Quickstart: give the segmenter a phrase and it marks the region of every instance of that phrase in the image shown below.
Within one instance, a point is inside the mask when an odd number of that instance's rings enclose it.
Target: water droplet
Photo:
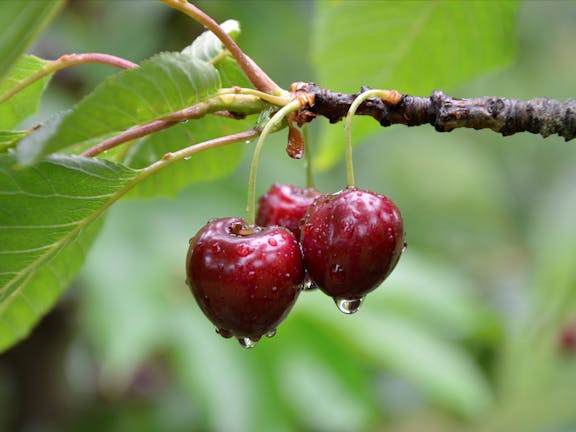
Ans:
[[[190,160],[191,158],[191,156],[186,156],[185,155],[184,160]]]
[[[278,289],[278,287],[276,286],[274,286],[271,288],[273,292],[276,292]]]
[[[271,338],[275,336],[276,334],[276,329],[274,329],[270,331],[265,334],[266,337]]]
[[[269,245],[274,247],[278,245],[277,239],[276,241],[274,238],[269,238],[268,241]]]
[[[253,347],[256,345],[257,341],[250,339],[252,338],[246,337],[241,337],[237,339],[239,340],[238,341],[242,347],[248,349]]]
[[[246,139],[245,144],[250,144],[251,142],[251,140],[247,140]]]
[[[181,123],[185,124],[189,122],[189,119],[184,119],[186,120],[181,121]]]
[[[342,266],[343,265],[336,263],[338,264],[335,264],[330,268],[330,272],[331,276],[335,281],[339,282],[343,282],[344,280],[344,270]]]
[[[232,332],[229,331],[229,330],[218,328],[216,328],[216,332],[221,335],[221,336],[225,338],[229,338],[232,337]]]
[[[405,240],[403,243],[402,251],[401,251],[402,253],[405,252],[406,248],[407,250],[408,244]]]
[[[236,247],[236,251],[240,256],[245,257],[251,254],[254,251],[249,247],[245,245],[241,244]]]
[[[362,304],[364,297],[356,299],[334,299],[337,306],[340,311],[345,314],[351,314],[356,313],[359,309]]]
[[[310,277],[308,274],[306,274],[305,279],[302,285],[302,289],[305,290],[312,290],[318,288],[318,287]]]

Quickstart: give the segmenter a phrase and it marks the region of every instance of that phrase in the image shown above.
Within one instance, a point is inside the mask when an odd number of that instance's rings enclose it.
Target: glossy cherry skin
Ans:
[[[260,226],[270,226],[277,225],[285,227],[294,233],[298,240],[300,237],[300,226],[303,218],[306,212],[316,197],[320,195],[319,191],[313,188],[304,188],[287,184],[274,184],[259,200],[256,220],[256,224]]]
[[[305,266],[312,279],[321,290],[336,300],[353,300],[360,299],[380,285],[395,267],[404,247],[404,233],[402,216],[395,204],[387,197],[369,191],[352,188],[348,188],[339,192],[317,198],[308,211],[302,227],[301,243]]]
[[[200,308],[224,337],[248,338],[255,342],[262,336],[273,332],[294,305],[300,291],[304,276],[304,269],[299,245],[293,234],[285,227],[248,227],[242,218],[223,218],[210,221],[191,239],[186,260],[187,282]]]

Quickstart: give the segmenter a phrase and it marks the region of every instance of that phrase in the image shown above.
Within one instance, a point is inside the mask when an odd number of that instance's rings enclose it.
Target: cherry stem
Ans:
[[[351,128],[352,120],[358,108],[363,102],[372,97],[380,97],[385,102],[391,101],[390,100],[397,95],[394,91],[379,89],[374,89],[365,91],[358,95],[353,101],[347,113],[345,120],[345,140],[346,150],[345,157],[347,181],[347,187],[354,187],[355,185],[352,149],[352,132]]]
[[[218,38],[228,50],[235,59],[244,72],[247,77],[256,88],[266,93],[275,94],[281,94],[283,91],[257,64],[244,53],[235,42],[222,28],[217,22],[197,7],[191,4],[186,0],[160,0],[165,4],[182,12],[204,26],[218,37]]]
[[[262,148],[267,136],[274,130],[280,126],[283,119],[290,113],[296,111],[301,108],[302,104],[300,100],[294,99],[276,112],[264,127],[255,146],[250,168],[248,187],[248,196],[246,212],[247,215],[246,220],[248,225],[254,225],[256,217],[256,181],[259,161]]]
[[[128,60],[112,55],[100,53],[83,53],[81,54],[69,54],[61,56],[59,59],[52,61],[36,72],[20,82],[15,86],[11,88],[5,93],[0,96],[0,103],[7,101],[16,94],[37,81],[51,74],[68,67],[84,64],[95,63],[108,65],[122,69],[128,69],[137,67],[138,65]]]
[[[307,188],[314,188],[315,186],[313,170],[313,160],[312,155],[310,149],[309,136],[307,124],[302,127],[302,131],[304,139],[304,152],[306,168],[306,184]]]

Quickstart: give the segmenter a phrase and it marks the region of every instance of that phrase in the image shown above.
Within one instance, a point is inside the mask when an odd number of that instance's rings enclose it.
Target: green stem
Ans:
[[[82,54],[70,54],[61,56],[60,58],[51,62],[36,72],[25,79],[17,83],[17,85],[11,88],[5,93],[0,96],[0,103],[7,101],[16,94],[37,81],[49,75],[65,68],[78,65],[91,63],[104,64],[123,69],[130,69],[138,66],[138,65],[122,58],[111,55],[99,53],[86,53]]]
[[[314,176],[313,169],[313,160],[312,155],[310,149],[309,134],[307,125],[304,125],[302,129],[304,140],[305,145],[304,146],[304,152],[306,168],[306,184],[307,188],[315,188]]]
[[[197,7],[191,4],[186,0],[159,0],[167,5],[182,12],[204,26],[217,36],[218,38],[228,50],[235,59],[247,77],[257,89],[270,94],[281,94],[283,90],[252,60],[243,52],[235,42],[222,28],[219,24]]]
[[[255,147],[250,167],[248,187],[248,196],[246,212],[247,214],[246,220],[248,225],[254,225],[256,217],[256,181],[260,154],[264,143],[268,135],[281,124],[282,120],[290,113],[296,111],[301,108],[301,103],[298,99],[294,99],[274,114],[274,115],[264,127]]]
[[[347,181],[347,187],[355,187],[354,171],[352,152],[352,136],[351,125],[354,114],[360,105],[366,100],[372,97],[380,97],[383,99],[387,99],[391,91],[379,89],[375,89],[373,90],[368,90],[360,94],[355,98],[350,107],[346,116],[345,123],[345,140],[346,150],[345,157]]]

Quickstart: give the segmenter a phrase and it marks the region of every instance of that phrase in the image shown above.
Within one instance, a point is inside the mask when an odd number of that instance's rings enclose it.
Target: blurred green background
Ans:
[[[358,314],[346,317],[320,292],[303,293],[275,338],[264,340],[251,351],[218,336],[195,304],[184,283],[184,259],[189,238],[211,217],[244,215],[250,150],[230,178],[191,186],[172,199],[120,202],[110,211],[104,229],[74,285],[58,307],[37,328],[31,338],[0,356],[0,430],[37,431],[401,431],[575,431],[576,423],[576,147],[559,139],[521,134],[505,138],[488,131],[459,130],[443,135],[429,127],[381,129],[367,122],[373,133],[354,151],[358,185],[390,196],[403,211],[409,246],[392,276],[368,298]],[[576,1],[528,1],[520,4],[515,35],[516,57],[505,67],[441,90],[458,97],[494,95],[524,99],[547,96],[563,100],[576,93]],[[34,47],[36,54],[51,59],[65,53],[98,51],[122,56],[137,62],[161,50],[180,50],[203,30],[197,24],[155,1],[83,1],[71,1]],[[318,80],[310,53],[316,6],[312,1],[196,1],[219,22],[232,17],[242,23],[241,47],[284,88],[294,81]],[[69,106],[97,85],[111,71],[103,66],[83,66],[57,74],[38,117]],[[305,183],[303,164],[285,157],[285,133],[279,133],[266,145],[257,182],[261,194],[274,182]],[[326,192],[336,191],[346,184],[342,161],[317,175],[318,188]],[[350,88],[394,86],[386,82],[352,82]],[[334,145],[344,145],[342,124],[331,126],[342,135]],[[386,44],[375,44],[373,62],[378,62],[378,50],[386,50]],[[314,124],[310,135],[315,138],[321,133]]]

